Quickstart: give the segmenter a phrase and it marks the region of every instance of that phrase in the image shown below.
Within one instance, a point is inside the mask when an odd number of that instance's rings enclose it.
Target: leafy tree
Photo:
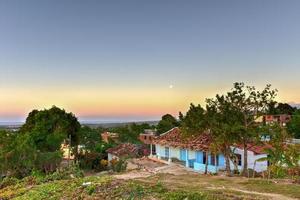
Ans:
[[[287,128],[290,133],[293,134],[294,137],[300,139],[300,111],[296,111],[298,112],[295,112],[290,122],[287,124]]]
[[[241,113],[237,111],[235,107],[226,100],[225,96],[216,95],[216,99],[207,99],[206,112],[206,125],[207,129],[212,133],[213,142],[210,147],[213,153],[221,152],[224,154],[226,165],[226,169],[227,175],[231,175],[230,162],[231,158],[233,154],[231,146],[238,140],[237,133],[241,131],[241,125],[240,121],[241,117]]]
[[[190,104],[190,107],[185,116],[184,117],[182,113],[179,113],[180,124],[181,126],[182,131],[186,134],[198,134],[204,130],[205,130],[206,126],[205,110],[199,105],[195,106],[194,104]]]
[[[99,132],[95,129],[93,129],[87,126],[84,126],[80,128],[79,135],[79,141],[80,145],[84,146],[84,149],[87,151],[95,151],[96,147],[102,144],[102,141],[100,133],[102,132]]]
[[[29,173],[33,169],[35,165],[35,161],[37,157],[37,152],[33,143],[29,135],[22,135],[17,133],[6,131],[0,131],[0,137],[1,141],[0,148],[0,165],[1,173],[4,175],[10,176],[23,177]]]
[[[139,144],[140,142],[138,138],[140,133],[144,132],[145,129],[149,129],[153,128],[153,127],[146,123],[139,124],[133,123],[131,123],[125,126],[121,126],[108,129],[110,130],[108,131],[113,132],[118,134],[118,140],[123,143],[128,142],[136,144]]]
[[[53,106],[51,109],[38,111],[34,110],[29,114],[25,124],[21,127],[19,132],[15,133],[2,133],[1,136],[6,142],[0,145],[1,151],[0,160],[3,160],[4,166],[1,167],[4,171],[12,173],[18,176],[25,176],[34,168],[41,170],[47,173],[55,170],[58,166],[62,158],[62,152],[60,151],[61,145],[65,139],[69,136],[72,138],[74,147],[76,147],[78,142],[77,132],[78,133],[80,125],[75,116],[71,113],[67,113],[63,110]]]
[[[256,119],[267,113],[270,103],[272,103],[277,94],[277,90],[272,90],[271,85],[267,85],[262,91],[258,91],[254,86],[247,86],[243,83],[234,83],[233,89],[224,96],[225,100],[234,108],[236,112],[238,112],[241,117],[239,121],[240,124],[235,127],[239,129],[238,133],[239,141],[243,146],[244,153],[244,157],[243,174],[246,175],[248,167],[248,163],[247,152],[251,146],[247,144],[256,142],[259,138],[260,134],[257,130],[258,125],[255,123]]]
[[[81,148],[80,149],[78,159],[80,167],[98,170],[102,169],[101,168],[101,160],[106,158],[107,157],[106,150],[114,145],[113,143],[105,143],[102,139],[100,133],[101,135],[102,130],[100,129],[93,129],[87,126],[83,126],[80,130],[78,136],[79,134],[79,143]]]
[[[167,115],[162,116],[162,118],[159,122],[157,126],[157,130],[158,134],[161,134],[179,125],[179,124],[176,118],[169,114],[165,114]]]
[[[29,134],[38,150],[42,152],[48,152],[55,151],[59,150],[62,143],[65,138],[71,137],[73,147],[78,145],[78,133],[80,128],[80,124],[75,116],[71,113],[67,113],[63,110],[57,107],[53,106],[51,109],[38,111],[35,110],[31,112],[26,120],[26,123],[21,127],[20,131],[23,135],[27,133]]]
[[[290,104],[284,103],[271,102],[269,105],[269,109],[268,114],[274,115],[281,114],[287,114],[292,115],[297,109],[296,107],[292,107]]]

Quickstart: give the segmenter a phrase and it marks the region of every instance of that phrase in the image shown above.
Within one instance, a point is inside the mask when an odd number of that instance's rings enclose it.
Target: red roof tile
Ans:
[[[107,149],[106,152],[109,153],[110,153],[117,156],[134,156],[138,154],[138,149],[137,145],[132,144],[128,143],[122,143],[124,144],[119,144],[118,146],[111,148]]]
[[[161,135],[154,138],[152,144],[156,144],[178,148],[183,148],[193,150],[197,150],[204,151],[208,150],[210,145],[212,141],[210,134],[206,133],[201,134],[193,136],[185,137],[182,135],[180,129],[176,127]]]
[[[251,143],[247,144],[247,147],[248,151],[251,151],[255,153],[256,154],[263,154],[267,153],[265,151],[266,149],[270,149],[273,147],[270,144],[266,143],[264,143],[260,145],[250,144]],[[243,149],[243,145],[237,145],[235,146],[241,149]]]

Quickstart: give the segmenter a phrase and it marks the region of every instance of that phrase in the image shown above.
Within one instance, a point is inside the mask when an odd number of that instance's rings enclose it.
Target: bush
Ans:
[[[108,161],[104,159],[103,158],[100,162],[100,166],[102,170],[106,170],[108,166]]]
[[[94,185],[89,185],[86,189],[86,190],[88,194],[89,195],[93,195],[91,194],[95,193],[96,189],[96,186]]]
[[[20,182],[20,180],[16,178],[12,177],[5,177],[0,183],[0,189],[10,186],[15,185]]]
[[[162,199],[167,200],[206,200],[208,199],[207,195],[201,194],[203,193],[195,192],[187,192],[179,191],[175,191],[173,192],[168,192],[164,194]]]
[[[114,159],[110,161],[111,165],[113,171],[118,172],[122,172],[126,170],[127,168],[127,163],[126,159],[121,158],[120,160],[119,158],[119,160],[115,158],[116,159]]]
[[[63,170],[58,170],[51,174],[45,176],[45,182],[57,180],[67,179],[74,178],[83,177],[83,173],[79,166],[74,164],[69,167],[61,169]]]

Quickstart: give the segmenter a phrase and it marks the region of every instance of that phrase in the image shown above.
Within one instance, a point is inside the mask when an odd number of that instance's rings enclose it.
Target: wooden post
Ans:
[[[68,155],[68,166],[70,166],[70,158],[71,154],[70,156],[71,152],[71,135],[69,135],[69,142]]]

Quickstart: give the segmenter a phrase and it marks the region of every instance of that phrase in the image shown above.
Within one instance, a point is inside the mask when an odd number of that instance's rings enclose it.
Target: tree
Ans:
[[[185,116],[180,112],[179,115],[180,124],[182,132],[185,134],[198,134],[204,131],[206,127],[205,110],[199,105],[195,106],[194,104],[190,104],[190,107]]]
[[[290,122],[287,124],[287,128],[290,133],[296,138],[300,139],[300,112],[299,110],[295,112]]]
[[[206,112],[206,126],[212,135],[213,141],[210,148],[214,153],[220,152],[224,154],[226,165],[226,169],[227,175],[231,175],[230,162],[233,153],[231,147],[237,140],[237,132],[239,132],[241,128],[241,124],[240,121],[241,117],[241,113],[236,110],[226,99],[225,96],[216,95],[216,99],[207,99]]]
[[[61,145],[64,139],[71,137],[72,142],[72,146],[76,147],[78,144],[78,133],[80,129],[80,124],[75,116],[71,113],[67,113],[63,110],[57,107],[53,106],[51,109],[47,109],[39,111],[35,110],[29,114],[25,124],[21,127],[20,132],[22,134],[28,133],[32,139],[38,150],[42,152],[48,152],[60,150]]]
[[[110,130],[108,131],[116,133],[118,134],[118,140],[123,143],[128,142],[136,144],[139,144],[140,142],[138,138],[139,138],[140,133],[143,133],[145,129],[149,129],[154,128],[149,125],[150,124],[145,123],[139,124],[133,123],[131,123],[125,126],[121,126],[108,129]]]
[[[232,90],[226,94],[225,98],[228,103],[235,108],[236,112],[239,112],[241,116],[239,127],[239,132],[238,134],[239,138],[239,142],[243,145],[244,155],[243,170],[243,174],[246,175],[248,170],[248,161],[247,152],[250,147],[249,143],[254,143],[259,140],[260,134],[257,130],[258,125],[255,120],[267,113],[269,106],[274,100],[277,94],[277,90],[272,90],[271,85],[267,85],[262,91],[258,91],[254,86],[247,86],[243,83],[234,83],[234,86]]]
[[[167,115],[162,116],[162,118],[159,122],[157,126],[157,131],[160,135],[161,134],[179,125],[179,124],[176,118],[169,114],[165,114]]]
[[[78,136],[79,134],[79,143],[81,147],[79,153],[78,159],[80,167],[99,170],[101,169],[101,160],[106,158],[107,156],[106,150],[114,145],[114,144],[110,142],[109,143],[103,142],[100,134],[103,130],[100,128],[94,129],[87,126],[83,126],[84,127],[81,127]]]
[[[293,115],[293,114],[297,109],[296,107],[292,107],[291,105],[286,103],[282,103],[272,102],[271,104],[270,102],[268,114],[275,115],[280,114],[284,114]]]
[[[0,168],[1,172],[0,175],[13,176],[21,178],[25,176],[35,167],[35,163],[37,155],[37,152],[33,143],[29,136],[30,135],[22,135],[14,132],[4,131],[0,131],[0,141],[5,141],[0,143]]]

